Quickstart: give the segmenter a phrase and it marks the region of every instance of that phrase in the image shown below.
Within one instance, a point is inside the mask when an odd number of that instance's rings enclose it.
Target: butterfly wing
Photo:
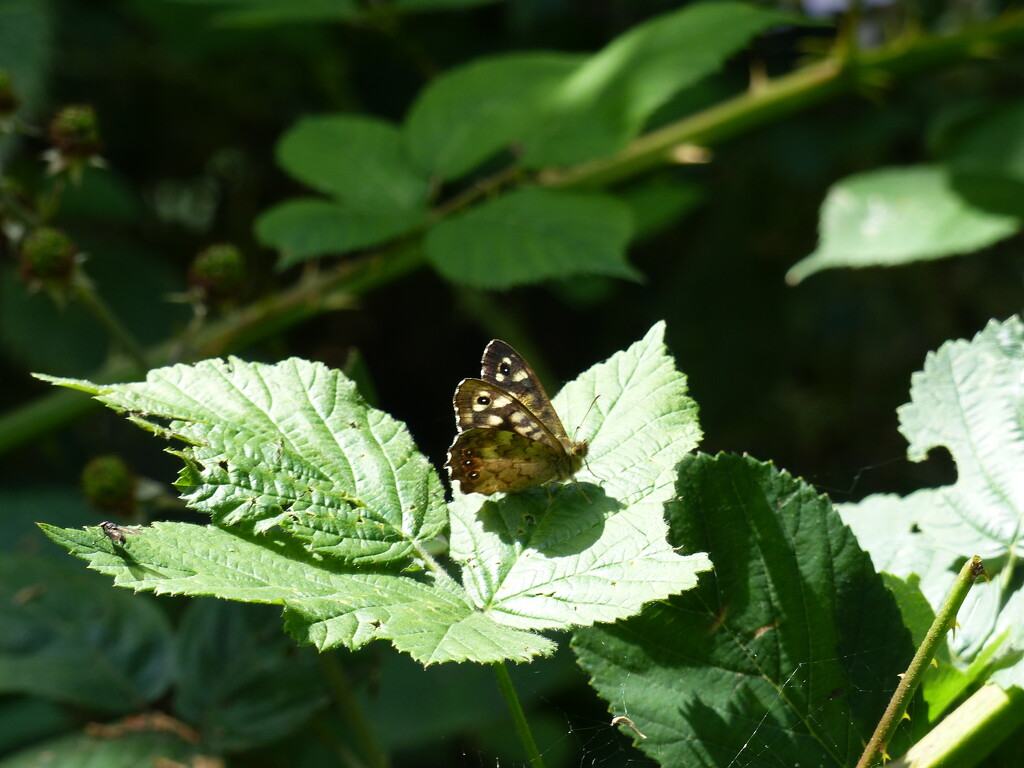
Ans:
[[[526,408],[567,451],[571,445],[571,442],[540,381],[525,359],[508,344],[498,339],[493,339],[485,348],[481,362],[481,379],[495,383],[522,403]]]
[[[461,381],[457,387],[453,400],[459,432],[475,428],[506,431],[520,435],[528,440],[545,444],[558,453],[565,453],[565,446],[527,406],[496,383],[480,379],[469,378]]]
[[[458,481],[462,492],[489,495],[499,492],[514,493],[558,479],[565,479],[571,475],[572,462],[563,449],[525,437],[517,432],[491,428],[473,427],[460,432],[449,450],[446,464],[452,481]]]

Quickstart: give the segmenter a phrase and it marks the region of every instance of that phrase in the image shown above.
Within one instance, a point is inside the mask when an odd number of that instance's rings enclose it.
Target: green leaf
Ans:
[[[413,229],[423,220],[424,211],[418,209],[405,211],[382,208],[376,211],[357,211],[327,200],[312,198],[299,198],[282,203],[261,214],[256,223],[256,234],[261,244],[279,250],[281,254],[277,265],[280,270],[313,257],[342,254],[384,243]]]
[[[974,205],[990,211],[999,212],[1018,217],[1024,216],[1024,123],[1024,106],[1015,102],[971,121],[957,133],[956,140],[947,160],[955,189]]]
[[[777,25],[803,23],[797,16],[738,2],[698,3],[654,18],[627,31],[588,59],[560,83],[549,99],[547,113],[536,116],[533,132],[524,139],[523,163],[529,167],[575,164],[619,151],[641,131],[647,119],[676,93],[717,70],[727,58],[742,49],[753,36]]]
[[[581,436],[591,442],[587,465],[577,476],[582,486],[565,485],[552,492],[540,488],[493,501],[474,494],[456,494],[452,504],[451,554],[463,567],[463,581],[475,605],[504,623],[523,628],[561,629],[633,615],[644,604],[695,586],[697,573],[711,567],[704,553],[682,556],[667,545],[662,505],[672,494],[673,467],[694,448],[700,436],[695,404],[686,394],[686,378],[677,371],[663,344],[664,325],[658,323],[642,340],[593,368],[569,385],[553,400],[566,425],[579,425]]]
[[[422,92],[405,122],[409,151],[421,167],[445,179],[460,177],[486,159],[518,142],[523,146],[523,163],[530,167],[573,164],[619,151],[640,132],[648,118],[677,92],[711,73],[759,32],[780,24],[802,23],[798,17],[735,2],[703,3],[657,17],[628,31],[591,57],[551,53],[512,54],[479,61],[442,75]]]
[[[25,693],[107,713],[121,713],[145,708],[167,691],[173,666],[170,627],[152,601],[111,590],[104,580],[60,560],[9,554],[0,559],[0,660],[0,693]]]
[[[911,402],[899,408],[900,430],[909,442],[908,458],[922,462],[934,447],[947,447],[957,464],[957,481],[951,485],[920,490],[903,497],[889,494],[871,495],[858,504],[840,506],[841,513],[879,568],[902,578],[918,573],[922,591],[936,611],[965,558],[981,555],[993,581],[973,588],[958,616],[959,628],[951,643],[955,659],[964,666],[1007,631],[1010,639],[999,655],[1015,660],[1015,650],[1024,640],[1024,599],[1017,583],[1003,569],[1012,567],[1024,535],[1024,498],[1019,480],[1024,451],[1019,421],[1024,405],[1020,383],[1024,378],[1024,325],[1017,316],[1003,323],[993,321],[971,341],[951,341],[927,357],[923,370],[912,376]],[[992,676],[1001,685],[1024,684],[1024,668],[1016,661]]]
[[[177,765],[198,765],[212,758],[204,754],[199,745],[186,743],[178,735],[159,730],[161,724],[154,722],[151,729],[139,731],[139,720],[122,727],[118,724],[110,725],[94,735],[74,734],[50,740],[5,759],[2,764],[3,768],[38,768],[42,766],[59,766],[63,768],[138,768],[142,766]]]
[[[173,0],[174,2],[234,9],[224,10],[212,16],[212,24],[220,26],[248,27],[273,26],[288,23],[306,23],[343,21],[357,18],[363,13],[355,0],[289,0],[285,2],[278,0]]]
[[[553,53],[531,53],[499,56],[479,60],[441,75],[424,88],[409,112],[405,125],[406,142],[411,156],[419,166],[430,174],[448,180],[463,175],[491,156],[523,139],[542,110],[550,93],[583,61],[580,55]]]
[[[535,633],[628,616],[644,604],[695,585],[697,572],[711,567],[704,554],[681,556],[666,543],[663,504],[673,492],[674,465],[700,438],[695,407],[663,344],[664,325],[658,324],[641,341],[584,374],[554,400],[568,424],[579,424],[591,444],[589,468],[580,473],[581,486],[569,485],[506,497],[459,497],[452,505],[451,559],[464,577],[461,586],[428,555],[420,543],[444,524],[438,479],[398,423],[358,400],[349,381],[319,365],[291,359],[276,366],[214,361],[153,371],[145,384],[103,386],[67,380],[57,382],[91,392],[113,408],[130,411],[136,424],[189,444],[181,453],[187,462],[179,483],[190,506],[213,512],[219,524],[246,523],[232,531],[175,523],[156,523],[113,543],[97,526],[82,531],[41,525],[48,536],[99,571],[114,576],[116,584],[140,590],[283,605],[287,631],[321,649],[359,646],[382,638],[420,662],[525,660],[554,651],[554,643]]]
[[[428,233],[425,244],[428,257],[438,271],[452,282],[476,287],[501,288],[582,274],[600,274],[636,279],[640,276],[625,260],[625,249],[631,233],[631,221],[628,208],[611,196],[589,193],[523,189],[485,203],[467,212],[441,222]]]
[[[627,715],[647,737],[636,746],[663,765],[853,765],[914,651],[893,600],[828,500],[800,481],[750,457],[701,455],[687,458],[679,469],[675,500],[668,505],[672,543],[686,551],[706,549],[716,565],[696,590],[651,606],[640,616],[610,626],[576,631],[573,645],[593,684],[615,715]]]
[[[1015,217],[991,213],[971,205],[953,190],[946,170],[940,166],[919,166],[873,171],[848,177],[831,188],[822,207],[820,225],[820,241],[818,249],[792,267],[787,274],[786,280],[793,285],[820,270],[837,267],[891,266],[972,252],[1010,236],[1020,229],[1020,221]]]
[[[439,587],[406,575],[397,575],[364,567],[344,569],[307,553],[289,537],[272,533],[261,536],[237,534],[215,528],[179,523],[157,522],[128,537],[122,545],[113,544],[97,527],[84,530],[65,529],[39,524],[49,537],[100,572],[113,576],[116,585],[165,594],[220,597],[224,599],[284,605],[285,627],[300,642],[310,643],[323,650],[341,646],[354,649],[376,639],[388,640],[420,662],[471,661],[485,663],[509,658],[521,661],[554,651],[554,643],[536,634],[502,625],[472,608],[463,593],[444,582]]]
[[[279,164],[291,175],[315,189],[331,196],[331,201],[307,198],[287,201],[265,212],[257,223],[257,236],[263,244],[279,249],[282,253],[278,266],[284,268],[314,256],[345,253],[385,242],[411,230],[425,218],[428,185],[426,177],[415,169],[406,156],[401,133],[393,125],[377,119],[350,115],[334,115],[303,119],[279,141],[277,152]]]
[[[218,525],[245,523],[262,532],[278,524],[304,542],[311,551],[348,561],[377,562],[409,558],[417,543],[434,538],[446,523],[442,485],[427,459],[418,452],[403,424],[365,404],[352,381],[325,366],[293,358],[275,365],[253,364],[233,358],[151,370],[143,383],[98,385],[83,381],[42,377],[61,385],[81,389],[115,410],[132,412],[131,419],[141,427],[188,444],[180,453],[187,463],[178,484],[182,497],[191,508],[210,513]]]
[[[403,211],[422,210],[428,194],[428,180],[411,165],[405,153],[402,136],[398,128],[382,120],[357,115],[330,115],[302,119],[282,137],[277,148],[277,159],[282,168],[291,175],[314,189],[332,197],[340,204],[357,211],[373,213],[382,209]]]
[[[219,751],[237,751],[265,745],[289,734],[327,703],[327,691],[319,662],[310,648],[298,649],[280,632],[274,611],[268,607],[198,599],[187,608],[178,638],[179,680],[175,701],[176,713],[209,736],[205,743]]]

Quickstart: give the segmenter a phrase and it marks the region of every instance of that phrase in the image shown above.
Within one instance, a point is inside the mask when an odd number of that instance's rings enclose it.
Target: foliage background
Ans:
[[[630,248],[630,261],[645,277],[638,283],[593,277],[492,292],[454,287],[426,267],[383,285],[350,306],[306,320],[231,351],[248,359],[276,360],[292,354],[342,368],[357,348],[379,406],[407,423],[422,450],[440,465],[453,430],[449,402],[455,382],[473,372],[485,340],[498,335],[518,346],[553,387],[638,338],[658,319],[667,319],[668,341],[701,409],[704,452],[733,451],[770,459],[842,501],[942,484],[954,477],[948,457],[908,463],[894,415],[927,351],[1020,310],[1020,236],[975,255],[890,269],[832,270],[787,288],[785,271],[815,248],[818,209],[830,184],[855,171],[927,161],[947,119],[1021,91],[1022,56],[1006,50],[994,59],[965,63],[835,99],[714,147],[712,162],[660,171],[693,185],[694,205]],[[83,187],[69,192],[55,220],[90,254],[89,269],[103,292],[143,341],[158,341],[187,322],[187,309],[160,299],[183,288],[193,254],[212,242],[237,242],[248,260],[247,299],[291,283],[305,268],[274,271],[275,255],[255,242],[252,222],[269,206],[301,191],[273,162],[275,142],[302,116],[350,111],[400,121],[419,90],[436,74],[483,54],[532,49],[592,51],[640,21],[678,5],[658,0],[561,1],[527,0],[350,23],[219,23],[223,6],[166,0],[54,1],[0,0],[0,63],[11,68],[28,106],[24,117],[41,125],[59,104],[91,102],[99,114],[109,171],[88,173]],[[55,311],[42,293],[27,298],[9,257],[0,253],[0,384],[6,408],[13,409],[48,392],[28,371],[89,377],[106,356],[104,335],[72,306]],[[169,483],[178,466],[155,442],[113,414],[98,411],[6,454],[0,472],[4,492],[75,487],[86,460],[109,451],[130,457],[139,474]],[[655,122],[744,90],[753,72],[785,73],[807,59],[808,39],[828,46],[834,27],[768,33],[715,76],[680,95]],[[583,674],[566,664],[555,667],[553,693],[538,683],[540,717],[557,735],[581,721],[584,735],[604,726],[604,706],[582,685]],[[2,144],[4,172],[31,190],[42,187],[40,138]],[[452,764],[486,764],[494,749],[486,723],[449,730]],[[616,737],[554,736],[554,753],[605,749],[624,762]],[[881,35],[911,11],[899,4],[870,12],[867,33]],[[444,681],[445,697],[477,696],[480,669]],[[943,9],[915,6],[929,24],[944,20]],[[370,678],[380,659],[359,668]]]

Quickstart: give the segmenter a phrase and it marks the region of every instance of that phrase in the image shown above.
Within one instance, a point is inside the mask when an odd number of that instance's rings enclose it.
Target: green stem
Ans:
[[[1024,691],[1014,686],[1004,690],[995,684],[989,683],[983,686],[916,744],[911,747],[905,755],[888,764],[887,768],[938,768],[942,766],[955,766],[959,768],[970,768],[983,763],[989,753],[1017,731],[1024,722]]]
[[[109,306],[99,295],[87,275],[80,269],[76,268],[72,274],[71,284],[76,296],[137,366],[140,374],[148,370],[149,366],[143,349],[128,329],[123,325]]]
[[[975,556],[964,564],[943,604],[895,691],[883,716],[857,764],[857,768],[870,768],[886,757],[886,749],[904,716],[908,705],[947,631],[954,629],[957,613],[971,588],[984,569],[980,557]]]
[[[390,759],[379,743],[365,714],[354,696],[347,676],[338,661],[335,653],[325,652],[318,655],[342,721],[347,724],[355,738],[366,764],[372,768],[388,768]]]
[[[618,154],[566,169],[555,169],[539,174],[540,184],[553,187],[605,187],[628,179],[657,166],[676,163],[677,150],[688,145],[711,146],[780,118],[808,108],[837,95],[857,89],[874,90],[899,76],[904,76],[978,56],[990,56],[1001,47],[1017,45],[1024,41],[1024,12],[1007,13],[994,22],[969,28],[953,35],[938,37],[921,36],[869,52],[859,50],[855,59],[842,53],[769,82],[765,85],[640,137]]]
[[[507,669],[503,663],[499,661],[492,664],[497,678],[499,688],[509,708],[516,731],[522,743],[532,768],[544,768],[544,764],[529,726]]]

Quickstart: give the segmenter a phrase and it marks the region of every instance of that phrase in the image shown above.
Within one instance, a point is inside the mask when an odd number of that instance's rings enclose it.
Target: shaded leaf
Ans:
[[[380,244],[406,233],[418,225],[424,217],[424,210],[417,209],[405,211],[382,208],[376,211],[356,211],[328,200],[313,198],[299,198],[282,203],[261,214],[256,223],[256,234],[260,242],[281,252],[277,267],[283,269],[313,257],[342,254]]]
[[[627,714],[648,738],[636,746],[663,765],[852,765],[861,752],[914,650],[893,600],[827,498],[782,471],[748,457],[700,455],[686,458],[679,470],[675,498],[668,506],[672,543],[685,551],[706,549],[716,565],[695,590],[649,607],[642,615],[610,626],[575,631],[574,646],[582,664],[614,714]]]
[[[633,240],[637,241],[654,236],[676,223],[704,202],[705,196],[703,188],[693,182],[678,178],[674,173],[651,174],[640,180],[617,190],[619,198],[629,206],[632,212],[635,232]]]
[[[432,10],[455,10],[483,5],[493,4],[501,0],[394,0],[395,6],[405,12],[412,12]]]
[[[429,260],[441,274],[456,283],[485,288],[501,288],[582,274],[602,274],[635,279],[639,275],[626,261],[625,249],[631,233],[631,221],[628,208],[615,198],[601,194],[524,189],[487,202],[467,212],[441,222],[428,233],[425,246]]]
[[[206,6],[222,9],[212,17],[212,23],[221,26],[248,27],[271,26],[289,23],[308,23],[351,20],[362,16],[362,11],[356,0],[291,0],[284,2],[277,0],[172,0],[175,2]]]
[[[25,693],[106,713],[121,713],[146,707],[165,692],[171,681],[173,654],[169,624],[150,599],[138,599],[126,593],[110,590],[105,581],[68,564],[50,559],[9,554],[0,559],[0,659],[0,690],[4,693]]]
[[[36,113],[43,101],[49,63],[52,59],[53,20],[51,5],[33,0],[5,0],[0,6],[0,67],[10,75],[13,87],[21,102],[18,114],[26,120],[36,119]],[[0,132],[0,162],[5,159],[8,150],[14,146],[15,132]]]
[[[1024,106],[1015,102],[972,120],[957,133],[955,143],[946,159],[955,189],[973,204],[984,209],[1017,217],[1024,217],[1024,123]]]
[[[444,179],[458,178],[488,158],[522,140],[538,117],[553,89],[578,66],[582,59],[579,55],[555,53],[528,53],[507,55],[481,59],[441,75],[424,88],[410,110],[405,123],[405,133],[410,155],[422,169]]]
[[[179,679],[175,699],[175,711],[185,720],[207,734],[206,743],[218,751],[237,751],[261,746],[281,738],[299,727],[315,712],[327,704],[327,690],[321,667],[315,655],[309,648],[299,649],[280,632],[280,623],[273,610],[265,607],[209,600],[197,600],[188,606],[178,636]]]
[[[211,760],[212,756],[204,755],[198,745],[186,742],[177,735],[154,728],[140,732],[137,725],[129,723],[123,726],[113,725],[94,735],[74,734],[49,740],[5,759],[2,768],[38,768],[42,766],[59,766],[63,768],[136,768],[143,766],[174,765],[197,765],[199,760]]]

